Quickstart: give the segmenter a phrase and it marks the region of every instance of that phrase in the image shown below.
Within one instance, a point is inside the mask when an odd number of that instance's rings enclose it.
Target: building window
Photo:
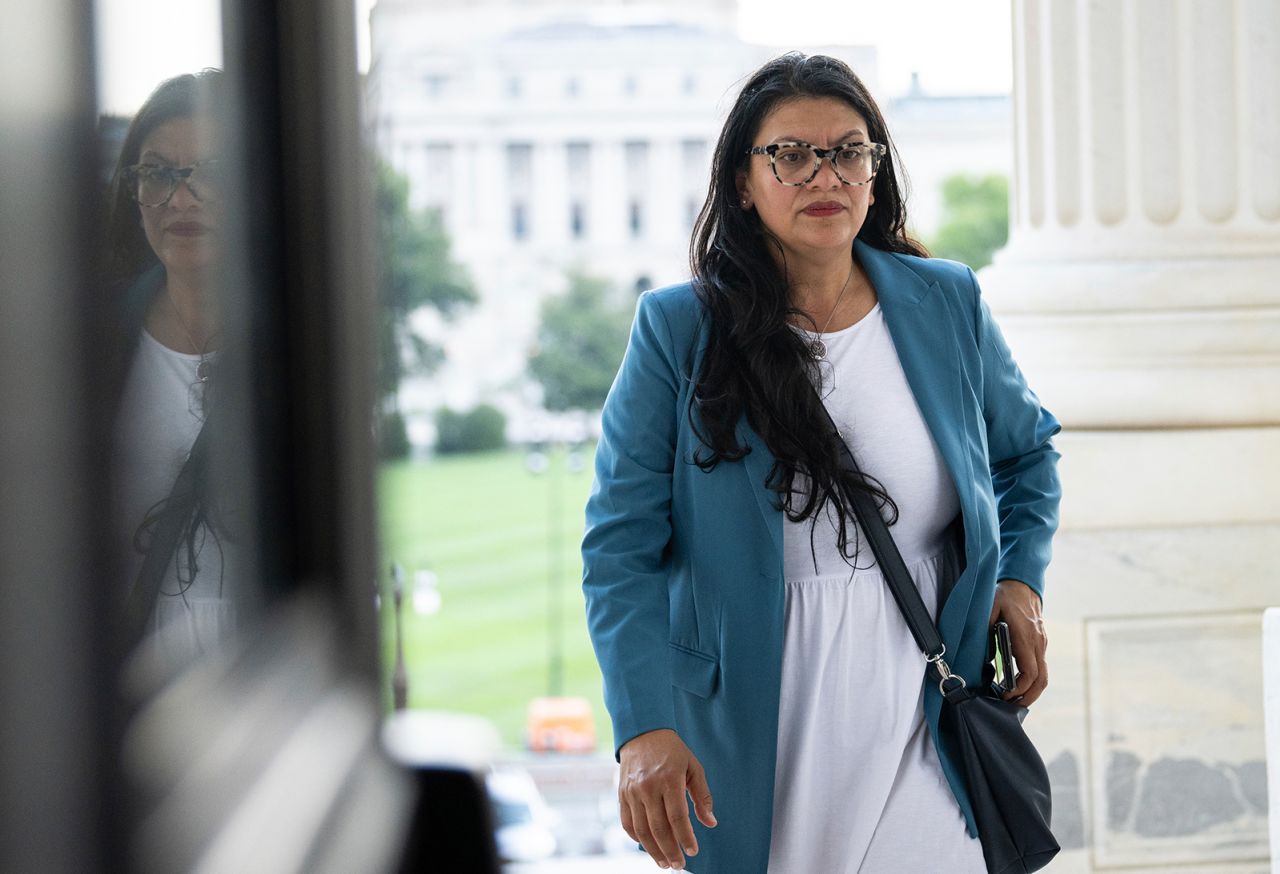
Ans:
[[[579,79],[575,76],[571,76],[566,80],[565,87],[565,92],[568,97],[576,97],[579,95],[580,87]]]
[[[568,142],[565,151],[568,180],[572,192],[586,194],[590,183],[591,145],[587,142]]]
[[[688,73],[683,77],[682,86],[682,90],[685,95],[692,95],[696,93],[697,89],[697,78],[693,73]]]
[[[709,174],[707,141],[700,139],[689,139],[681,142],[681,185],[685,200],[685,210],[686,228],[691,230],[694,226],[708,187]]]
[[[631,141],[624,144],[625,165],[629,183],[634,191],[638,189],[642,190],[647,186],[649,147],[649,143],[642,141]]]
[[[531,194],[532,184],[532,156],[533,148],[531,143],[514,142],[507,144],[506,150],[507,156],[507,186],[509,191],[518,198],[522,195]]]
[[[437,97],[441,96],[445,93],[448,83],[448,75],[434,74],[425,75],[423,81],[428,96],[433,97]]]
[[[633,75],[628,75],[623,78],[622,88],[624,95],[629,97],[635,95],[638,90],[638,83],[637,78]]]
[[[644,141],[629,141],[624,144],[626,183],[629,202],[629,225],[632,238],[643,237],[645,220],[643,204],[649,193],[649,143]]]
[[[643,236],[644,230],[644,225],[643,204],[638,200],[634,199],[630,202],[629,209],[629,227],[632,238],[639,238]]]
[[[527,240],[529,231],[527,216],[527,209],[525,204],[517,202],[512,204],[511,211],[511,223],[512,235],[515,240]]]
[[[591,147],[589,142],[568,142],[565,149],[568,196],[570,207],[569,218],[571,235],[575,239],[583,239],[587,233],[587,210],[586,205],[591,200]]]
[[[451,144],[427,142],[424,149],[424,203],[429,208],[440,208],[450,201],[453,172],[453,148]]]
[[[506,82],[506,91],[508,96],[514,98],[520,97],[522,93],[522,82],[519,76],[509,76]]]
[[[531,143],[513,142],[506,145],[507,171],[507,187],[511,204],[511,233],[515,240],[526,240],[530,235],[528,204],[532,198],[532,158],[533,148]]]

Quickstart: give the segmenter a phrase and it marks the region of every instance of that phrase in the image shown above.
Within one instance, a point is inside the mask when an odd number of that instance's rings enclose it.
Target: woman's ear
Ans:
[[[739,171],[735,176],[735,187],[737,191],[740,205],[744,210],[750,208],[751,202],[750,192],[747,185],[747,178],[744,172]]]

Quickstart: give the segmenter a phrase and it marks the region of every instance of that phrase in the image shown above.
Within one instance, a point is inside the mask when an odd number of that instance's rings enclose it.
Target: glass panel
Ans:
[[[222,280],[244,269],[228,262],[238,209],[229,84],[221,66],[220,3],[189,3],[176,12],[170,5],[101,0],[97,6],[100,79],[100,152],[106,173],[102,268],[113,360],[104,388],[111,393],[115,540],[121,559],[119,592],[142,643],[138,655],[156,671],[168,674],[227,645],[257,609],[261,591],[247,527],[252,516],[235,479],[214,475],[215,460],[236,438],[246,386],[242,384],[246,301]]]

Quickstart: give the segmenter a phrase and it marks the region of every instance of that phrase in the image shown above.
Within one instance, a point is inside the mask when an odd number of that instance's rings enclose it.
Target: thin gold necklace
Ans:
[[[188,410],[195,419],[201,422],[205,422],[205,398],[210,375],[210,365],[206,358],[205,347],[197,343],[172,295],[171,291],[166,284],[166,294],[182,329],[199,358],[196,369],[196,381],[188,387]],[[210,336],[208,342],[212,341],[215,334]]]
[[[182,329],[192,347],[196,352],[199,358],[196,370],[197,384],[202,386],[208,383],[210,367],[207,360],[205,347],[198,343],[186,322],[170,290],[166,284],[166,294]]]
[[[827,352],[827,348],[822,338],[833,319],[838,306],[846,291],[854,270],[854,264],[851,262],[851,268],[833,306],[826,322],[816,338],[809,343],[810,356],[815,360],[820,361],[825,359]]]

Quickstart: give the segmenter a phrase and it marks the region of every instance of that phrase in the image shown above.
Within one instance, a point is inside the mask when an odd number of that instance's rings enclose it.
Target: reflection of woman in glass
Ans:
[[[990,628],[999,616],[1009,623],[1020,676],[1010,697],[1033,703],[1047,683],[1040,601],[1059,496],[1051,437],[1059,427],[1026,386],[966,266],[931,258],[909,236],[888,130],[875,102],[847,65],[831,58],[789,55],[766,64],[745,85],[725,123],[714,157],[710,192],[694,234],[694,281],[641,296],[627,354],[604,410],[583,553],[589,627],[602,669],[621,767],[620,802],[623,825],[664,868],[690,866],[700,874],[985,871],[966,791],[946,732],[939,729],[940,696],[884,580],[840,491],[847,486],[874,495],[923,599],[934,610],[952,668],[965,677],[980,678]],[[850,475],[839,464],[843,438],[867,475]]]
[[[208,70],[196,75],[183,75],[162,83],[135,116],[125,139],[111,186],[107,257],[119,326],[117,352],[107,364],[118,396],[116,442],[117,513],[133,547],[129,578],[135,594],[158,581],[139,581],[139,572],[167,514],[182,517],[173,529],[177,543],[165,550],[156,592],[145,597],[151,641],[169,658],[182,659],[201,652],[228,632],[234,617],[222,539],[201,468],[189,471],[180,497],[174,488],[207,418],[210,375],[218,352],[221,323],[215,284],[222,243],[217,139],[212,124],[222,85],[220,71]]]

